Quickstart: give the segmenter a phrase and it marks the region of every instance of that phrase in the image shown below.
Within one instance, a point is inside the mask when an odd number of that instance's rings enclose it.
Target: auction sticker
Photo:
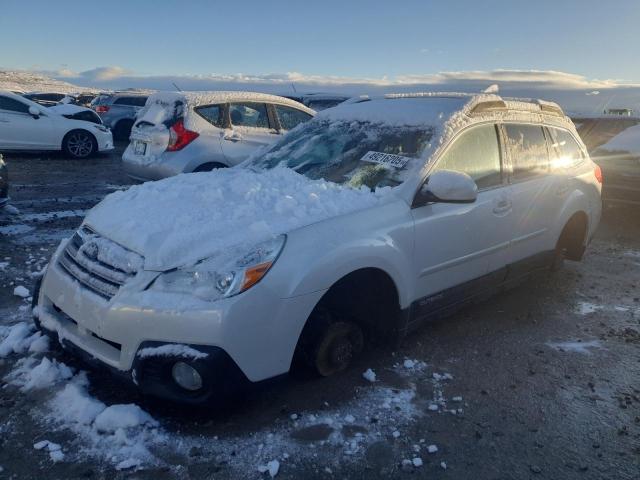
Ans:
[[[384,153],[382,152],[369,151],[361,158],[361,162],[362,161],[379,164],[390,167],[393,167],[397,169],[403,169],[411,158],[393,154]]]

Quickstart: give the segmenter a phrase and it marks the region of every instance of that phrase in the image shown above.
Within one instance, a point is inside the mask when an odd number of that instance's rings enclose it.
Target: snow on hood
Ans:
[[[237,245],[253,245],[304,226],[378,204],[390,189],[384,189],[372,192],[365,187],[359,190],[320,180],[311,180],[287,168],[278,167],[271,170],[257,172],[246,168],[222,169],[205,173],[184,174],[154,182],[150,182],[110,194],[87,215],[85,222],[98,233],[145,257],[145,268],[151,270],[163,270],[191,264]]]

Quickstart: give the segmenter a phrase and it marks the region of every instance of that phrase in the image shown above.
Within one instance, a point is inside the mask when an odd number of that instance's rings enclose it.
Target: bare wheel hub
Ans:
[[[329,324],[317,345],[315,356],[315,367],[319,374],[323,376],[329,376],[346,369],[351,362],[354,356],[362,350],[363,344],[363,335],[361,330],[355,323],[341,322],[337,322]]]

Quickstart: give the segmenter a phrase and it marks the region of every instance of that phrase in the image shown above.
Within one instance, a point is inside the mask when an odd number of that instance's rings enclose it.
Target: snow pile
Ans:
[[[55,360],[51,360],[45,357],[38,363],[36,359],[32,357],[28,357],[19,360],[14,369],[6,378],[12,384],[20,387],[23,392],[27,392],[33,390],[41,390],[52,386],[64,380],[70,379],[73,375],[72,370],[66,365]]]
[[[158,422],[135,404],[121,404],[108,406],[89,395],[87,375],[82,373],[77,375],[49,401],[50,411],[46,417],[50,421],[59,426],[70,430],[76,434],[82,443],[82,450],[112,463],[118,470],[138,467],[144,464],[155,464],[159,461],[149,450],[150,446],[166,443],[166,435],[158,430]]]
[[[50,459],[55,463],[57,463],[64,460],[64,454],[60,445],[46,440],[38,442],[33,445],[34,449],[38,450],[42,450],[44,449],[49,452]]]
[[[597,148],[611,152],[627,152],[636,155],[640,155],[640,125],[635,125],[624,130],[605,144]]]
[[[275,477],[278,473],[279,472],[280,464],[278,460],[271,460],[273,461],[269,461],[266,465],[262,465],[257,468],[260,473],[264,473],[268,472],[271,478]]]
[[[371,369],[369,367],[363,374],[363,378],[372,383],[376,381],[376,376],[375,372]]]
[[[19,285],[14,288],[13,294],[22,298],[26,298],[30,296],[30,294],[29,290],[25,287],[21,285]]]
[[[48,344],[48,339],[39,332],[34,332],[35,328],[31,325],[24,322],[20,322],[11,326],[4,326],[0,325],[0,358],[6,357],[11,354],[15,353],[20,354],[27,352],[39,352],[46,351]]]
[[[367,188],[355,189],[320,180],[312,181],[288,168],[276,168],[267,171],[255,172],[241,167],[204,173],[186,174],[132,187],[125,191],[118,191],[108,196],[86,216],[86,223],[102,235],[144,256],[146,269],[164,269],[193,263],[237,245],[243,244],[249,247],[283,233],[336,216],[371,207],[382,201],[388,190],[374,193]]]

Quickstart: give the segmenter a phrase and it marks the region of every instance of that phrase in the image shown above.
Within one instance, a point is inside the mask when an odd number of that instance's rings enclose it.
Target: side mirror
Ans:
[[[430,175],[427,181],[422,187],[420,191],[420,196],[425,204],[427,202],[452,203],[473,203],[477,198],[477,186],[474,180],[467,174],[463,172],[448,170],[439,170]]]
[[[40,116],[40,110],[33,106],[30,106],[28,112],[29,110],[29,113],[33,118],[38,119]]]

